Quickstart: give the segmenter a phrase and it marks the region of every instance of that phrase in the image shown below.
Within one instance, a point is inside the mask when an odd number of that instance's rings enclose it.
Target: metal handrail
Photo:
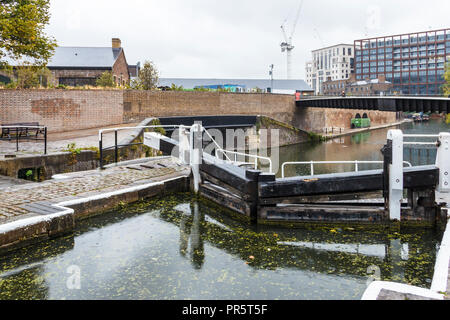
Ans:
[[[119,147],[124,147],[136,145],[142,145],[142,142],[138,143],[123,144],[121,145],[118,144],[118,131],[137,129],[144,129],[167,128],[181,128],[181,127],[190,129],[193,126],[177,125],[152,125],[150,126],[123,127],[115,128],[100,129],[98,139],[99,137],[99,142],[100,164],[100,168],[103,169],[103,150],[108,150],[114,148],[115,152],[114,153],[114,162],[117,163],[118,161],[118,151]],[[115,136],[114,138],[115,140],[114,146],[106,148],[103,148],[103,134],[109,132],[114,132]]]
[[[406,138],[439,138],[439,135],[433,134],[404,134],[403,137]],[[438,142],[427,142],[407,141],[403,141],[403,144],[406,145],[427,145],[438,146]]]
[[[218,152],[222,152],[225,156],[227,152],[235,155],[235,159],[234,162],[237,162],[237,157],[238,155],[251,157],[255,158],[255,163],[254,161],[255,169],[256,171],[258,168],[258,159],[264,160],[269,162],[269,173],[273,173],[273,166],[272,161],[270,158],[256,155],[249,154],[233,151],[221,149],[216,149],[216,158],[220,158],[218,156]]]
[[[221,149],[220,145],[215,141],[211,135],[206,129],[207,128],[203,128],[205,132],[215,145],[218,149]],[[224,153],[225,157],[230,161],[232,161],[228,156],[226,153]],[[216,158],[217,156],[217,148],[216,150]]]
[[[291,162],[287,162],[283,163],[282,168],[282,178],[285,178],[285,167],[288,165],[308,165],[309,163],[311,170],[311,176],[314,176],[314,164],[355,164],[355,172],[359,172],[359,164],[382,164],[385,162],[381,161],[364,161],[355,160],[351,161],[313,161]],[[412,163],[405,161],[404,162],[407,166],[412,167]]]

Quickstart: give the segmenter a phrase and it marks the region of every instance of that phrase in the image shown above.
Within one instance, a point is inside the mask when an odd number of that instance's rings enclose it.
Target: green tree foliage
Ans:
[[[209,90],[211,89],[202,86],[200,87],[198,87],[194,88],[194,91],[205,92],[211,91]]]
[[[137,89],[150,90],[155,89],[157,86],[159,79],[159,72],[153,62],[149,61],[145,61],[143,67],[139,72],[138,80],[137,83],[133,84]]]
[[[44,67],[38,67],[26,65],[16,67],[16,79],[12,81],[9,87],[12,88],[26,89],[42,87],[47,87],[53,84],[53,76],[50,70]]]
[[[116,84],[114,82],[112,73],[108,71],[105,71],[96,81],[96,85],[100,87],[115,87]]]
[[[442,87],[443,92],[445,96],[449,96],[450,94],[450,62],[446,64],[445,76],[445,80],[446,82]]]
[[[170,90],[173,91],[184,91],[184,90],[183,86],[177,86],[176,84],[172,83]]]
[[[49,10],[50,0],[0,0],[0,65],[5,65],[4,57],[7,55],[17,60],[24,57],[29,57],[34,59],[33,65],[44,66],[53,54],[56,46],[56,41],[52,38],[45,35],[44,30],[45,26],[49,23],[50,15]]]

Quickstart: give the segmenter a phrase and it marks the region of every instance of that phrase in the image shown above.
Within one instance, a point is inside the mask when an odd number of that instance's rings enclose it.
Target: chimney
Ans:
[[[112,48],[121,48],[121,40],[118,38],[112,38]]]

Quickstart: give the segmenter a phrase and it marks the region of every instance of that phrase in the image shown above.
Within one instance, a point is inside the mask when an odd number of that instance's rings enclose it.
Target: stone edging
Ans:
[[[52,207],[61,211],[55,213],[21,219],[6,224],[0,225],[0,253],[11,251],[37,242],[42,241],[71,232],[75,227],[75,220],[87,217],[93,213],[110,209],[116,206],[122,201],[129,203],[137,201],[144,198],[158,195],[170,188],[176,190],[178,185],[183,185],[180,191],[185,191],[187,187],[187,176],[180,176],[173,178],[126,188],[112,192],[104,193],[73,200],[53,204]]]

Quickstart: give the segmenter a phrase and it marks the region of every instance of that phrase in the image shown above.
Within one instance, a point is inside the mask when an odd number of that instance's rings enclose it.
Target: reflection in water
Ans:
[[[181,218],[180,225],[180,254],[185,258],[187,253],[189,244],[190,244],[189,257],[193,265],[196,269],[200,269],[202,267],[204,260],[204,248],[202,238],[201,228],[204,217],[200,212],[198,207],[198,203],[195,202],[190,205],[189,211],[185,209],[187,207],[186,204],[179,206],[182,210],[183,214]],[[193,215],[191,214],[193,211]]]
[[[403,124],[397,127],[388,128],[359,133],[354,135],[332,139],[324,143],[305,143],[289,146],[281,147],[279,151],[280,157],[279,163],[299,161],[348,161],[353,160],[380,161],[384,160],[380,151],[386,143],[388,130],[397,128],[402,130],[406,134],[437,134],[441,132],[448,132],[450,128],[444,121],[438,120],[430,120],[429,122],[417,123],[412,122]],[[404,160],[410,162],[415,166],[420,165],[434,164],[436,157],[436,149],[422,146],[418,147],[406,146],[404,153]],[[333,165],[328,164],[314,166],[317,174],[352,171],[354,170],[354,165],[346,164]],[[310,170],[308,165],[303,166],[290,166],[286,167],[286,176],[310,175]],[[360,170],[382,169],[382,165],[373,164],[360,165]],[[281,170],[278,170],[278,177],[281,177]],[[414,139],[408,139],[408,141],[414,141]]]
[[[209,202],[192,200],[190,194],[180,194],[144,202],[82,222],[74,237],[53,240],[38,246],[23,249],[0,259],[0,299],[255,299],[359,299],[364,292],[371,268],[379,268],[382,279],[403,282],[429,288],[441,233],[431,230],[403,230],[399,233],[391,233],[381,230],[354,229],[349,227],[290,229],[248,226],[227,217],[226,213]],[[67,268],[74,265],[81,269],[81,290],[67,289]]]

